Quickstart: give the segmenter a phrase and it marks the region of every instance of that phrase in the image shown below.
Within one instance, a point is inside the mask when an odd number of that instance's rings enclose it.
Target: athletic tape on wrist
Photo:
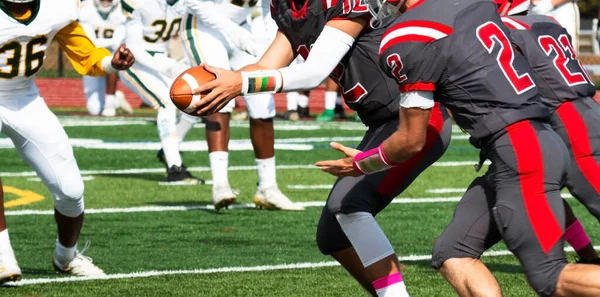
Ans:
[[[354,168],[364,174],[370,174],[378,172],[387,170],[397,165],[390,161],[384,154],[382,145],[367,151],[358,153],[354,158],[353,163]]]
[[[103,58],[101,62],[102,67],[105,73],[110,74],[118,72],[118,69],[114,68],[112,65],[112,56],[107,56]]]
[[[245,72],[241,72],[242,78],[242,95],[262,94],[265,93],[273,94],[280,90],[282,85],[282,78],[281,73],[277,70],[260,70],[262,71]]]

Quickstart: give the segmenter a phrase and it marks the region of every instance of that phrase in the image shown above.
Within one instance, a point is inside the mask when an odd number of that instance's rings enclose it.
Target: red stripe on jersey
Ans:
[[[421,91],[435,91],[436,89],[435,84],[432,82],[415,82],[413,83],[406,83],[400,86],[400,92]]]
[[[514,150],[517,163],[517,168],[522,196],[526,211],[533,230],[543,251],[547,254],[557,242],[561,239],[563,232],[548,202],[546,195],[545,182],[544,163],[541,146],[538,140],[537,133],[528,119],[506,127],[506,131]]]
[[[446,35],[449,35],[453,33],[453,29],[450,27],[443,24],[431,21],[416,20],[414,21],[408,21],[400,23],[387,30],[385,34],[382,37],[384,40],[386,36],[397,30],[402,28],[413,27],[418,27],[422,28],[433,29],[442,33]]]
[[[388,170],[388,171],[384,178],[377,188],[377,192],[386,195],[391,195],[403,188],[407,187],[416,177],[415,171],[420,164],[424,161],[440,137],[444,125],[445,119],[440,109],[440,105],[436,102],[431,112],[426,133],[426,138],[424,146],[422,150],[411,158]]]
[[[272,17],[274,17],[276,13],[276,9],[274,4],[273,1],[271,1],[270,6],[270,12]]]
[[[397,44],[404,42],[421,42],[426,43],[431,42],[436,40],[435,38],[427,36],[415,34],[409,34],[411,35],[406,35],[394,38],[386,42],[380,49],[380,55],[386,51],[389,48]]]
[[[586,179],[598,194],[600,192],[600,166],[595,160],[592,147],[589,139],[588,128],[584,120],[574,106],[572,102],[565,102],[556,110],[565,128],[571,147],[574,158],[578,167]]]
[[[509,17],[503,17],[502,20],[504,23],[504,24],[513,29],[522,30],[529,30],[531,29],[530,26],[525,23]]]

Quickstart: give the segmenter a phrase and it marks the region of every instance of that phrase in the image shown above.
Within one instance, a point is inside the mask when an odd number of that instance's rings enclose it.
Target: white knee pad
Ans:
[[[336,218],[340,224],[341,228],[357,253],[364,267],[367,267],[395,253],[391,244],[375,220],[372,214],[365,212],[357,212],[348,214],[340,213],[336,214]]]
[[[157,115],[157,125],[159,136],[161,140],[169,137],[176,136],[176,131],[177,117],[176,108],[172,105],[168,105],[164,108],[159,108]]]
[[[269,119],[274,117],[276,112],[275,108],[275,104],[273,96],[269,94],[258,94],[260,95],[243,96],[247,106],[249,117],[253,119]]]

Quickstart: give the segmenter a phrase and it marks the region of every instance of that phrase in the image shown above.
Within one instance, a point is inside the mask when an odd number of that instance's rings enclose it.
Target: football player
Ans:
[[[578,41],[580,25],[580,12],[577,4],[577,0],[532,0],[530,1],[522,1],[522,5],[529,7],[529,13],[533,15],[546,15],[554,17],[560,25],[564,27],[572,38],[572,46],[577,54],[579,50],[579,43]],[[531,2],[532,6],[528,6]]]
[[[181,72],[187,68],[185,63],[179,63],[174,59],[167,56],[168,41],[178,32],[181,24],[181,15],[184,10],[181,2],[174,0],[141,0],[131,1],[125,0],[121,2],[122,10],[126,17],[126,40],[137,60],[134,66],[127,70],[119,73],[121,79],[126,86],[137,93],[144,102],[157,110],[157,128],[162,147],[157,156],[167,169],[167,182],[198,183],[205,183],[202,179],[193,176],[184,165],[179,150],[179,144],[196,122],[198,118],[183,114],[177,122],[177,110],[170,98],[170,87],[173,81]]]
[[[195,66],[204,63],[228,69],[238,69],[256,61],[261,47],[249,30],[246,21],[258,1],[254,0],[186,0],[186,5],[190,13],[184,16],[182,37],[190,63]],[[293,202],[281,192],[277,185],[275,163],[273,118],[275,114],[275,103],[271,94],[258,92],[254,94],[245,94],[244,98],[250,119],[250,135],[254,150],[258,176],[257,190],[254,196],[254,204],[258,207],[269,209],[294,210],[303,210],[303,207]],[[229,122],[234,100],[218,112],[206,118],[206,133],[209,149],[209,156],[213,182],[213,203],[217,210],[235,203],[236,196],[229,183],[227,169],[228,163]],[[265,23],[264,28],[269,28],[268,8],[258,17]]]
[[[360,1],[342,1],[314,0],[300,1],[274,0],[270,12],[280,28],[271,46],[259,61],[236,72],[205,66],[210,71],[217,73],[217,79],[200,87],[197,92],[211,91],[200,100],[201,112],[215,112],[229,100],[240,94],[267,93],[281,92],[316,88],[328,76],[337,81],[343,91],[343,97],[350,108],[355,109],[368,129],[358,148],[367,152],[360,155],[368,158],[360,164],[360,171],[367,173],[354,176],[342,176],[335,182],[322,213],[317,230],[317,243],[322,253],[330,255],[342,264],[365,289],[375,296],[408,296],[399,268],[398,259],[392,246],[374,218],[424,170],[441,157],[449,144],[451,133],[451,122],[445,110],[436,105],[426,123],[426,139],[421,143],[413,143],[409,137],[405,143],[415,145],[413,157],[394,163],[395,168],[385,171],[385,162],[374,158],[381,150],[381,144],[388,137],[398,138],[398,125],[406,126],[405,115],[398,115],[400,97],[396,82],[382,71],[377,63],[379,51],[379,41],[392,20],[377,23],[371,22],[366,5]],[[337,174],[334,162],[320,162],[316,164],[328,172]],[[297,54],[305,57],[306,63],[289,65]],[[334,142],[331,147],[345,152],[351,149]]]
[[[592,98],[595,93],[595,86],[577,59],[571,43],[571,37],[564,28],[552,18],[544,16],[523,16],[527,13],[528,0],[497,0],[501,14],[507,11],[509,15],[522,15],[501,18],[510,29],[510,36],[517,48],[527,59],[532,69],[529,73],[538,87],[544,104],[549,107],[552,113],[549,119],[550,124],[566,144],[571,158],[566,177],[566,184],[573,196],[583,203],[596,218],[600,219],[600,202],[598,162],[600,158],[600,130],[600,107]],[[490,206],[494,202],[480,198],[480,192],[467,203],[465,199],[458,205],[453,219],[446,230],[441,234],[433,251],[435,262],[441,263],[440,271],[459,292],[500,292],[500,286],[479,259],[482,253],[501,239],[500,234],[496,231],[487,233],[487,230],[495,230],[498,223],[490,213]],[[576,218],[568,204],[564,202],[566,213],[566,225],[564,238],[576,251],[580,258],[579,263],[600,264],[598,256],[581,224]],[[483,179],[479,191],[490,191],[490,186]],[[503,8],[510,7],[511,3],[515,6],[507,10]],[[598,290],[598,286],[589,288]]]
[[[442,0],[412,0],[388,2],[369,0],[369,10],[377,21],[400,12],[394,23],[383,36],[380,46],[380,65],[390,76],[395,78],[402,92],[400,113],[402,122],[396,136],[385,140],[380,152],[360,153],[339,165],[338,170],[355,175],[352,165],[362,167],[366,160],[377,160],[380,167],[388,167],[391,162],[402,161],[417,151],[424,139],[430,111],[436,101],[441,102],[450,110],[456,123],[470,134],[472,142],[491,163],[485,175],[474,180],[459,205],[467,209],[478,206],[480,200],[488,204],[497,227],[474,232],[473,236],[484,236],[497,232],[522,265],[530,285],[539,296],[598,296],[600,292],[600,266],[568,263],[563,250],[565,212],[560,192],[569,163],[568,150],[561,138],[546,122],[551,110],[543,104],[533,78],[535,74],[524,57],[512,48],[509,30],[501,20],[494,2],[487,0],[446,1]],[[465,288],[466,279],[445,274],[461,296],[501,296],[501,292],[477,291],[486,280],[481,274],[469,275],[468,281],[475,280],[474,287]],[[454,243],[441,239],[436,240],[432,265],[438,269],[449,257],[457,257],[470,251],[470,237],[460,241],[455,249],[459,255],[449,255],[435,252]],[[457,221],[487,219],[474,211],[466,211],[454,216]],[[480,244],[489,244],[484,239]]]
[[[122,12],[118,1],[108,0],[94,0],[81,3],[80,22],[86,33],[92,40],[96,46],[106,48],[113,53],[124,40],[125,34],[124,23],[125,19]],[[122,108],[126,113],[132,114],[133,110],[129,103],[125,100],[125,96],[121,91],[117,91],[118,74],[114,73],[106,76],[95,77],[89,76],[85,76],[82,78],[88,113],[92,115],[115,116],[117,108]]]
[[[104,75],[126,69],[134,63],[134,57],[125,45],[121,45],[112,56],[109,51],[103,48],[96,48],[77,21],[79,8],[79,0],[56,0],[52,1],[32,0],[0,0],[0,131],[11,139],[22,158],[33,168],[52,194],[54,199],[55,217],[58,233],[52,264],[57,271],[80,276],[93,276],[104,275],[103,271],[94,265],[91,259],[83,254],[87,247],[80,251],[77,250],[77,242],[84,219],[84,202],[83,198],[84,186],[68,137],[55,115],[47,107],[34,82],[36,74],[41,68],[48,47],[53,39],[57,42],[79,74],[95,76]],[[0,218],[0,282],[19,279],[21,274],[10,243],[2,211]]]

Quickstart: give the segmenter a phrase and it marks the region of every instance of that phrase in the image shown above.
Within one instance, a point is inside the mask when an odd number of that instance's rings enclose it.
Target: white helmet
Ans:
[[[118,1],[110,0],[94,0],[94,3],[96,7],[99,12],[105,14],[109,14],[114,9],[118,6],[119,2]]]
[[[36,1],[34,0],[6,0],[4,1],[15,3],[28,3]]]
[[[366,0],[368,10],[372,16],[375,21],[380,21],[387,17],[399,15],[399,10],[402,5],[405,1],[403,0]]]

